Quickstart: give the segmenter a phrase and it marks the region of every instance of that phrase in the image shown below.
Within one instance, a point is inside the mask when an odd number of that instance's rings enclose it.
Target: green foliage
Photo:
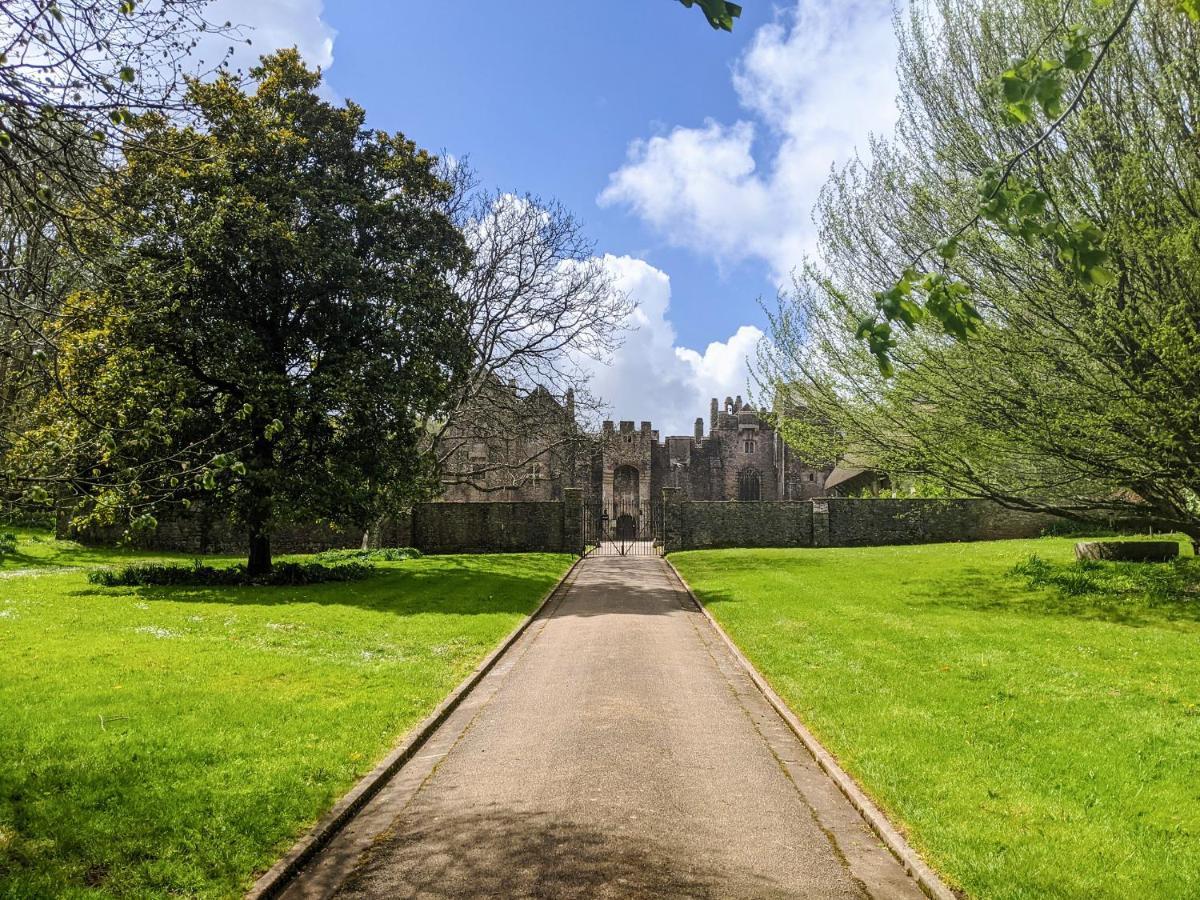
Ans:
[[[873,159],[833,175],[818,205],[822,260],[807,267],[775,317],[759,373],[765,392],[785,385],[799,405],[841,435],[844,452],[897,478],[938,480],[955,495],[990,497],[1010,505],[1200,534],[1200,317],[1194,287],[1200,277],[1200,158],[1194,151],[1192,111],[1200,107],[1200,31],[1167,5],[1139,6],[1124,40],[1112,46],[1062,133],[1040,144],[1007,172],[994,161],[1019,140],[986,93],[959,75],[1003,70],[1014,47],[1031,48],[1061,29],[1061,8],[1024,0],[1015,5],[999,0],[936,0],[934,8],[902,20],[900,65],[906,100],[894,141],[873,144]],[[947,224],[975,220],[982,224],[948,234]],[[932,255],[937,262],[924,272],[911,261]]]
[[[270,567],[269,536],[276,521],[326,519],[359,524],[375,521],[391,505],[429,490],[435,473],[420,452],[424,422],[445,413],[472,361],[466,306],[451,284],[469,262],[465,240],[443,209],[454,189],[437,175],[437,161],[402,136],[367,129],[364,110],[350,103],[338,108],[319,97],[320,78],[292,50],[266,57],[252,72],[252,93],[231,75],[190,83],[189,96],[203,127],[183,127],[163,116],[143,116],[134,124],[139,139],[126,148],[125,164],[93,199],[105,214],[79,231],[79,242],[97,266],[92,288],[72,295],[54,333],[58,391],[44,399],[34,423],[10,456],[27,472],[58,482],[78,524],[120,522],[136,530],[203,499],[208,508],[230,511],[249,533],[252,571]]]
[[[1180,577],[1181,592],[1134,587],[1140,567],[1104,569],[1090,577],[1130,579],[1112,591],[1065,596],[1054,586],[1032,586],[1011,571],[1033,553],[1055,571],[1072,570],[1073,539],[899,547],[689,552],[671,556],[706,607],[795,712],[921,850],[923,858],[964,896],[1008,900],[1049,897],[1124,900],[1133,897],[1192,897],[1200,890],[1200,848],[1193,830],[1200,817],[1195,778],[1200,732],[1200,656],[1195,652],[1200,633],[1200,559],[1145,569],[1151,579]]]
[[[0,533],[0,562],[7,555],[11,555],[16,551],[17,545],[17,534],[10,532]]]
[[[1047,212],[1051,198],[1045,191],[1033,188],[1014,173],[1017,165],[1057,131],[1070,112],[1064,99],[1072,78],[1076,79],[1073,109],[1084,99],[1083,92],[1098,70],[1101,57],[1110,52],[1117,40],[1123,37],[1140,1],[1132,0],[1100,39],[1095,28],[1076,23],[1058,30],[1059,54],[1053,58],[1035,54],[1016,60],[990,83],[1000,101],[1005,121],[1017,127],[1034,123],[1038,110],[1050,121],[1038,137],[1011,156],[1004,165],[989,167],[979,182],[980,203],[972,216],[949,237],[937,242],[935,249],[945,263],[954,259],[943,252],[948,246],[956,250],[958,237],[981,222],[990,222],[1006,234],[1031,244],[1040,239],[1051,245],[1082,288],[1109,286],[1113,279],[1101,229],[1091,220],[1064,221],[1057,211]],[[933,316],[951,336],[963,341],[975,333],[981,320],[973,305],[948,303],[939,295],[939,308]],[[895,371],[889,359],[893,346],[871,339],[872,331],[857,328],[858,340],[866,339],[868,347],[886,378]],[[920,316],[896,303],[880,301],[878,307],[887,321],[900,321],[910,328]],[[1174,11],[1185,14],[1194,22],[1200,19],[1200,4],[1195,0],[1176,2]],[[915,280],[910,266],[899,282],[875,296],[889,298],[907,281]],[[1093,2],[1091,12],[1104,14],[1111,6],[1110,0]],[[912,261],[915,267],[929,251],[923,251]],[[1063,16],[1070,14],[1070,4],[1064,4]]]
[[[701,9],[712,28],[728,31],[732,31],[734,19],[740,17],[742,10],[740,5],[722,0],[679,0],[685,7],[690,8],[697,6]]]
[[[267,573],[249,574],[245,566],[230,566],[214,567],[195,559],[190,566],[184,566],[154,563],[137,563],[114,569],[100,569],[87,573],[89,583],[109,587],[182,586],[234,587],[243,586],[299,586],[360,580],[374,574],[372,566],[356,562],[347,562],[337,565],[325,565],[320,563],[278,562]]]
[[[1030,587],[1055,589],[1063,598],[1089,598],[1092,602],[1116,607],[1128,603],[1146,603],[1157,606],[1193,606],[1200,611],[1200,567],[1194,557],[1180,558],[1168,563],[1106,562],[1083,560],[1070,562],[1050,561],[1036,554],[1032,554],[1011,569],[1011,574],[1024,577]]]
[[[314,559],[323,562],[394,562],[420,558],[423,554],[417,548],[409,547],[391,547],[387,548],[328,550],[315,555]]]

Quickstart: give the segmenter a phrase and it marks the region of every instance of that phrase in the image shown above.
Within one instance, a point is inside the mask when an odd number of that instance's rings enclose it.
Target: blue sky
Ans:
[[[635,255],[670,273],[675,301],[691,313],[676,323],[680,339],[691,347],[728,334],[755,315],[754,299],[769,286],[760,265],[736,266],[722,276],[713,261],[671,248],[659,235],[619,207],[600,208],[595,201],[625,159],[629,141],[669,124],[701,124],[706,117],[735,118],[737,105],[729,67],[766,11],[761,4],[732,34],[712,32],[700,14],[664,0],[625,0],[608,4],[538,0],[514,4],[463,0],[457,3],[397,3],[385,9],[368,0],[341,0],[326,7],[325,19],[338,31],[329,82],[338,93],[364,104],[374,125],[403,131],[423,146],[468,155],[484,182],[500,188],[558,198],[583,219],[600,252]],[[601,15],[624,7],[625,15]]]
[[[468,157],[485,186],[560,200],[583,220],[600,256],[609,257],[615,278],[641,304],[634,331],[610,366],[596,368],[595,385],[617,418],[652,419],[664,433],[690,433],[690,419],[707,413],[707,396],[747,392],[746,362],[765,322],[758,298],[773,299],[776,288],[815,243],[810,208],[829,169],[865,145],[868,132],[888,132],[894,118],[894,56],[888,0],[789,0],[777,4],[744,0],[745,11],[733,34],[711,31],[698,10],[686,10],[673,0],[524,0],[520,3],[450,0],[437,3],[369,0],[216,0],[218,15],[254,26],[254,52],[294,43],[312,63],[324,65],[332,94],[363,104],[374,127],[400,131],[430,150]]]

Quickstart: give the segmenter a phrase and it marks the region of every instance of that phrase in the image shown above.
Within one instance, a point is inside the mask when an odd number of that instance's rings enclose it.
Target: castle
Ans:
[[[601,502],[607,511],[618,505],[650,504],[660,498],[664,487],[676,488],[689,500],[805,500],[824,495],[832,467],[811,464],[797,457],[763,415],[739,398],[711,399],[708,423],[697,417],[692,435],[661,437],[651,422],[605,421],[599,434],[586,435],[577,430],[571,394],[560,403],[544,391],[535,391],[528,400],[538,413],[527,421],[538,423],[497,438],[463,440],[457,469],[475,473],[473,477],[445,484],[444,501],[515,500],[551,500],[561,498],[563,487],[580,487],[586,500]]]

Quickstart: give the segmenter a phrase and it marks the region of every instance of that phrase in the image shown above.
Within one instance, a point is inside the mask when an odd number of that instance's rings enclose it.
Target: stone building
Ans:
[[[522,396],[511,388],[495,387],[478,398],[470,414],[461,417],[443,438],[449,453],[443,463],[443,500],[454,502],[512,501],[560,501],[563,487],[587,487],[594,438],[581,431],[576,421],[573,391],[560,398],[540,387]]]
[[[660,498],[664,487],[674,487],[692,500],[805,500],[824,495],[825,481],[832,468],[812,465],[797,457],[759,412],[739,398],[711,399],[708,421],[696,418],[693,434],[661,439],[651,422],[605,421],[599,435],[583,435],[575,429],[569,396],[558,402],[544,392],[537,395],[538,414],[526,418],[520,433],[507,433],[502,439],[464,441],[462,452],[473,457],[460,460],[477,470],[479,486],[462,482],[447,484],[444,499],[462,501],[559,499],[563,487],[580,487],[586,499],[601,502],[605,510],[632,504],[647,505]]]

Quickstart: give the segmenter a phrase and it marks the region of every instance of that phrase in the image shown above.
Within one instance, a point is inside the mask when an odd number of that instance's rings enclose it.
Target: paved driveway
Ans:
[[[918,889],[757,691],[661,560],[652,557],[588,559],[581,563],[570,586],[507,654],[422,750],[339,838],[293,883],[289,897],[397,898],[418,897],[922,897]]]

